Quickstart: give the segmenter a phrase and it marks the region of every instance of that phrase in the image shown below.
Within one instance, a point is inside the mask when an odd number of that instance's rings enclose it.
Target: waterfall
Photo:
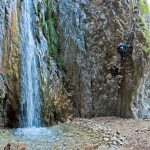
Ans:
[[[34,12],[32,12],[33,8],[32,4],[32,0],[24,0],[22,3],[22,25],[21,29],[22,29],[21,37],[22,42],[21,55],[21,114],[20,123],[21,127],[36,127],[40,126],[40,104],[39,87],[39,83],[37,66],[36,57],[36,47],[34,39],[33,30]]]

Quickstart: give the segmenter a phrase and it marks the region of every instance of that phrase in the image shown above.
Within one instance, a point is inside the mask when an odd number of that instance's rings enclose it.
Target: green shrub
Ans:
[[[148,4],[146,0],[140,0],[140,8],[142,12],[142,13],[147,14],[149,14],[150,12],[150,10]]]

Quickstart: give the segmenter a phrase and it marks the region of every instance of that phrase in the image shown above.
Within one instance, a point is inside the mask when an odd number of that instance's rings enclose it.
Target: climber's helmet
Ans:
[[[123,43],[119,43],[118,47],[122,46]]]

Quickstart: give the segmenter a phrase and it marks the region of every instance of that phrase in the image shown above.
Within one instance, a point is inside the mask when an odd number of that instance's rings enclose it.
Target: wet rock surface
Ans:
[[[19,9],[17,10],[16,5],[17,7],[16,2],[15,0],[9,1],[5,1],[1,0],[0,3],[1,3],[0,10],[0,20],[1,18],[0,27],[1,32],[0,41],[0,72],[2,76],[4,81],[1,80],[1,84],[2,83],[0,88],[3,88],[4,85],[7,90],[6,94],[4,91],[5,98],[1,98],[6,102],[2,102],[2,99],[1,102],[0,107],[0,111],[3,115],[5,122],[5,124],[3,120],[1,123],[6,125],[10,127],[16,126],[18,122],[17,118],[17,114],[19,102],[19,35],[18,20],[18,16],[17,12]],[[5,85],[2,84],[5,82]]]
[[[3,149],[5,145],[7,145],[9,143],[15,146],[20,145],[25,145],[27,149],[28,150],[76,150],[78,149],[85,150],[87,146],[91,145],[92,147],[96,145],[95,143],[100,143],[103,141],[94,133],[90,132],[86,129],[80,126],[71,125],[67,125],[63,124],[65,125],[60,125],[49,128],[39,128],[25,129],[9,130],[0,130],[0,149]],[[13,150],[17,150],[19,149],[15,149]]]

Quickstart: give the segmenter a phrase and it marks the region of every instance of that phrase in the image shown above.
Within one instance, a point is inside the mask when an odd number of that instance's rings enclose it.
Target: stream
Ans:
[[[90,144],[91,143],[96,142],[99,140],[98,135],[94,134],[96,133],[91,132],[84,128],[82,128],[78,126],[73,125],[61,124],[62,125],[58,125],[48,128],[27,128],[7,129],[1,129],[0,132],[0,149],[3,150],[4,146],[8,144],[9,143],[16,143],[25,144],[27,148],[27,150],[75,150],[82,149],[86,144]]]

